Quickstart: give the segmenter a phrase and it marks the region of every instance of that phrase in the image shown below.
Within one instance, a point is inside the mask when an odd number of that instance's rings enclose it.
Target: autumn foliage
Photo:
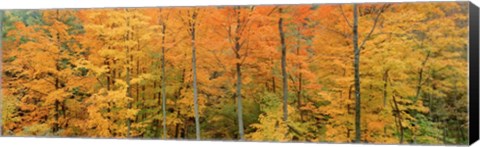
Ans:
[[[50,136],[73,137],[227,140],[298,142],[349,142],[403,144],[466,144],[468,140],[467,83],[467,56],[468,6],[466,2],[441,2],[437,3],[414,3],[318,5],[188,7],[170,8],[133,8],[58,10],[4,10],[1,32],[2,38],[2,124],[1,134],[7,136]]]

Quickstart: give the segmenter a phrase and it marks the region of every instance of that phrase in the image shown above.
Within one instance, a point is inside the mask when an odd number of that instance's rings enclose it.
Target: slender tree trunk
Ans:
[[[111,67],[109,62],[109,58],[106,58],[104,61],[104,65],[106,65],[108,70],[109,71],[107,77],[106,75],[107,81],[106,86],[107,84],[107,90],[111,90],[111,86],[110,88],[112,79],[111,76]]]
[[[303,104],[302,103],[302,83],[303,85],[302,79],[303,81],[302,77],[302,73],[299,73],[299,84],[298,82],[299,86],[298,84],[299,88],[298,86],[299,89],[297,94],[298,102],[298,108],[300,113],[300,117],[301,121],[304,121],[304,114],[302,109],[301,108]]]
[[[140,84],[138,83],[136,84],[135,85],[135,93],[136,101],[140,101]],[[137,59],[136,65],[135,69],[136,67],[135,71],[136,77],[139,77],[141,73],[140,72],[139,68],[140,64],[140,59],[138,56]],[[140,104],[136,106],[138,107],[136,108],[142,109],[140,105],[142,104]]]
[[[127,67],[126,75],[127,91],[127,97],[132,97],[131,92],[130,75],[130,69],[131,68]],[[131,119],[127,119],[127,138],[131,137],[130,136],[131,126]],[[132,108],[132,104],[130,101],[128,104],[128,109],[131,109]],[[127,49],[127,56],[129,53],[129,49]],[[129,60],[128,62],[127,60],[127,65],[130,64]]]
[[[285,121],[285,123],[288,119],[288,112],[287,108],[288,102],[288,91],[286,66],[286,50],[285,37],[283,27],[283,19],[281,15],[278,22],[278,26],[281,44],[282,53],[281,62],[282,71],[283,85],[283,121]],[[279,13],[282,14],[282,8],[279,8]]]
[[[421,91],[423,80],[424,67],[425,67],[428,60],[429,60],[431,52],[427,52],[427,54],[425,58],[422,62],[421,68],[419,70],[418,75],[418,79],[416,93],[414,100],[415,103],[418,99],[421,93]]]
[[[388,82],[389,70],[387,69],[384,73],[383,78],[384,82],[383,80],[384,84],[383,91],[383,105],[385,109],[386,107],[387,102],[387,98],[388,92],[387,94]]]
[[[302,103],[302,79],[302,71],[301,73],[302,67],[300,63],[298,63],[298,79],[298,83],[297,100],[297,106],[300,113],[300,120],[303,121],[304,121],[304,115],[302,109],[301,111]],[[300,39],[297,39],[297,52],[296,50],[297,56],[300,56]]]
[[[235,58],[237,59],[236,68],[236,75],[237,79],[236,83],[237,109],[237,114],[239,133],[239,140],[242,141],[244,140],[243,112],[242,93],[241,95],[242,83],[242,77],[241,64],[239,61],[241,60],[240,49],[241,51],[240,36],[240,29],[242,25],[242,23],[240,19],[240,10],[239,12],[240,7],[234,7],[234,10],[236,14],[236,23],[234,41],[234,46]]]
[[[404,129],[402,123],[402,119],[400,109],[399,109],[397,101],[395,96],[393,96],[393,100],[395,108],[396,116],[398,121],[400,137],[400,142],[398,143],[403,144],[404,138]]]
[[[387,89],[388,83],[389,69],[387,69],[384,73],[383,78],[384,82],[383,93],[383,106],[385,110],[387,106],[387,99],[388,93]],[[384,128],[384,132],[383,136],[385,140],[387,136],[387,125],[385,125]]]
[[[132,97],[132,90],[130,82],[131,78],[130,75],[131,69],[129,68],[127,68],[126,80],[127,86],[127,97]],[[132,119],[128,118],[127,119],[127,138],[131,137],[130,136],[131,128],[131,124],[133,121]],[[129,108],[127,109],[131,109],[133,106],[133,102],[129,102],[127,107]]]
[[[165,38],[166,24],[163,24],[162,31],[162,56],[161,60],[162,76],[162,102],[163,120],[163,139],[166,139],[167,137],[166,117],[166,80],[165,63],[165,47],[164,42],[165,44]]]
[[[115,68],[110,69],[112,70],[112,71],[111,75],[112,79],[116,79],[116,74],[117,72]],[[116,61],[114,59],[112,62],[113,65],[116,65]],[[114,83],[116,82],[112,81],[112,85],[116,84]]]
[[[160,123],[160,119],[156,118],[152,123],[153,126],[155,126],[154,137],[161,137],[160,133],[158,132],[160,132],[160,128],[159,123]],[[157,97],[157,95],[156,90],[158,86],[157,81],[158,80],[154,80],[153,83],[153,89],[154,89],[152,93],[152,96],[154,100],[156,100],[157,103],[160,103],[160,98]],[[157,105],[152,106],[154,107]]]
[[[420,96],[422,91],[421,91],[423,83],[423,77],[424,69],[428,60],[429,60],[430,56],[430,52],[427,52],[427,54],[425,58],[422,62],[421,68],[419,70],[418,77],[418,81],[417,85],[416,94],[414,98],[414,104],[416,104]],[[412,136],[413,138],[413,142],[416,143],[416,135],[414,132]],[[413,117],[416,119],[417,119],[416,114],[418,113],[414,111],[413,113]],[[417,124],[416,120],[415,122],[414,120],[413,124]]]
[[[130,53],[130,48],[128,47],[126,47],[127,66],[126,70],[126,74],[127,92],[127,97],[132,97],[131,86],[130,82],[131,78],[130,76],[131,72],[131,68],[129,66],[133,60],[133,56]],[[128,118],[127,121],[127,138],[131,137],[130,136],[131,126],[132,120]],[[131,36],[130,35],[131,32],[127,31],[125,40],[129,40]],[[127,107],[130,109],[132,108],[132,102],[129,102]],[[127,18],[127,27],[129,27],[129,18]],[[128,9],[126,9],[125,10],[128,14]]]
[[[180,134],[179,136],[180,132],[179,134],[180,124],[176,124],[175,129],[175,136],[178,140],[180,138]]]
[[[238,119],[239,137],[242,142],[244,139],[243,112],[242,95],[241,93],[242,83],[241,64],[237,62],[236,65],[236,74],[237,78],[236,85],[237,105],[237,115]],[[241,59],[239,51],[240,51],[240,46],[238,34],[235,37],[235,43],[236,59],[239,60]],[[240,23],[240,22],[237,15],[237,30]]]
[[[142,97],[141,95],[142,99],[142,104],[143,102],[142,107],[144,109],[149,109],[149,106],[144,104],[146,103],[145,91],[146,93],[146,83],[144,86],[143,84],[141,89],[142,91],[141,93]],[[144,113],[142,117],[142,121],[145,120],[146,120],[147,116],[149,113]],[[143,71],[141,72],[145,72],[147,71]],[[144,68],[143,70],[145,70]]]
[[[273,91],[273,93],[276,93],[276,82],[275,82],[275,76],[272,74],[272,91]],[[272,71],[274,70],[272,69]],[[273,72],[272,72],[273,73]]]
[[[180,80],[181,85],[177,90],[175,94],[174,107],[174,109],[176,112],[177,117],[181,116],[180,115],[180,111],[177,104],[178,104],[178,100],[180,99],[181,93],[182,90],[184,85],[185,79],[185,74],[186,70],[184,67],[182,70],[181,78],[181,82]],[[177,123],[175,127],[175,137],[178,139],[182,138],[181,137],[180,127],[181,127],[179,123]],[[186,123],[185,121],[184,123]]]
[[[184,139],[188,139],[188,125],[189,119],[187,118],[185,118],[184,129]]]
[[[196,53],[195,34],[195,30],[197,13],[195,12],[193,12],[192,17],[190,29],[191,37],[192,56],[192,62],[193,78],[193,82],[194,100],[194,109],[196,133],[196,140],[200,140],[200,130],[198,106],[198,100],[197,83],[196,64]]]
[[[55,122],[53,128],[53,130],[52,130],[54,134],[59,130],[59,119],[58,121],[59,117],[59,102],[57,99],[54,103],[55,112],[56,112],[54,116]]]
[[[237,105],[238,109],[237,109],[239,133],[240,140],[244,140],[244,136],[243,119],[243,115],[241,91],[242,84],[241,71],[241,67],[240,63],[236,63],[236,67],[237,85],[236,89],[237,95]]]
[[[360,87],[360,80],[359,71],[360,53],[360,49],[358,43],[358,19],[357,4],[353,4],[353,11],[354,15],[353,24],[353,37],[354,57],[354,76],[355,96],[355,129],[356,133],[355,142],[360,144],[361,140],[361,114],[361,108]]]
[[[160,123],[161,119],[160,121],[160,118],[156,119],[157,121],[156,127],[157,129],[158,137],[161,138],[162,138],[162,127]],[[156,97],[158,107],[159,106],[161,106],[163,102],[161,98],[161,96],[162,92],[160,91],[156,92],[154,92],[155,97]],[[162,89],[161,80],[160,78],[160,83],[158,85],[160,86],[157,86],[161,89]],[[158,112],[158,115],[160,115],[161,111],[160,113],[160,109]]]

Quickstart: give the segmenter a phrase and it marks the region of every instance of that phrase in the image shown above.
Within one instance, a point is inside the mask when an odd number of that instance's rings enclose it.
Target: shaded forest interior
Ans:
[[[50,136],[71,137],[227,140],[298,142],[341,142],[407,144],[468,144],[467,48],[468,44],[468,2],[432,2],[428,3],[377,3],[373,4],[241,6],[148,8],[33,10],[12,10],[0,11],[2,58],[2,91],[1,136]]]

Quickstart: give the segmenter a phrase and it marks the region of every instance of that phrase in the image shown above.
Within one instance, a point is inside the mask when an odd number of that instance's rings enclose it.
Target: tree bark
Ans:
[[[302,71],[301,73],[302,67],[300,63],[298,63],[298,83],[297,100],[297,108],[300,114],[300,120],[303,121],[304,121],[304,115],[302,109],[301,111],[302,103],[302,83]],[[297,56],[300,56],[300,39],[297,39],[297,48],[296,52]]]
[[[237,105],[238,109],[237,110],[238,120],[239,134],[240,140],[244,140],[244,135],[243,120],[242,103],[241,90],[242,84],[241,71],[241,67],[240,63],[236,63],[236,68],[237,82],[237,86],[236,90],[237,94]]]
[[[361,124],[360,120],[361,118],[361,114],[360,116],[361,111],[361,107],[360,86],[359,66],[360,58],[360,49],[358,45],[358,19],[357,4],[353,4],[353,11],[354,15],[353,26],[353,38],[354,58],[354,77],[355,97],[355,129],[356,133],[355,140],[356,143],[360,143],[361,139],[361,127],[360,129]]]
[[[198,106],[198,100],[197,83],[196,64],[196,46],[195,41],[196,21],[197,13],[198,12],[194,11],[191,17],[190,24],[191,41],[192,53],[192,63],[193,77],[193,81],[194,101],[194,106],[196,134],[196,140],[200,140],[200,130]]]
[[[133,60],[133,56],[130,53],[130,48],[128,47],[126,47],[127,66],[126,70],[126,74],[127,92],[127,97],[132,97],[131,92],[131,86],[130,82],[131,78],[130,75],[131,70],[129,66]],[[131,137],[130,136],[131,126],[132,120],[129,118],[127,118],[127,138]],[[131,39],[130,38],[130,33],[132,32],[127,31],[125,40]],[[127,107],[130,109],[132,108],[132,102],[129,102]],[[127,18],[127,27],[129,27],[129,18]],[[126,9],[125,10],[128,14],[128,9]]]
[[[276,85],[274,72],[274,68],[273,68],[275,65],[273,59],[270,59],[272,68],[272,73],[271,71],[272,75],[272,78],[271,76],[272,82],[272,89],[273,93],[276,93]]]
[[[282,54],[281,59],[282,76],[283,82],[283,121],[285,121],[285,123],[288,119],[288,112],[287,108],[288,102],[288,91],[286,66],[286,51],[285,36],[283,28],[283,17],[281,15],[279,19],[278,24],[279,33],[280,37]],[[282,8],[279,8],[279,11],[280,15],[283,13],[282,10]]]
[[[383,78],[384,82],[383,80],[384,84],[383,91],[383,101],[384,109],[386,109],[387,99],[388,91],[387,93],[388,84],[389,70],[387,69],[384,73]]]
[[[387,69],[384,73],[383,78],[384,82],[383,93],[383,109],[386,109],[387,105],[387,99],[388,93],[387,89],[388,87],[388,83],[389,69]],[[383,137],[386,138],[387,136],[387,125],[385,125],[384,128],[384,132]]]
[[[414,104],[416,104],[421,94],[422,87],[424,79],[423,75],[424,73],[425,67],[430,57],[431,53],[430,51],[427,51],[427,54],[425,58],[422,62],[421,67],[419,70],[418,75],[418,81],[417,85],[416,94],[414,98]],[[414,139],[414,143],[416,143],[416,136],[415,132],[412,136]],[[417,119],[416,115],[417,113],[418,112],[413,112],[414,118]],[[417,124],[416,120],[413,124]]]
[[[415,103],[418,99],[421,93],[421,91],[423,83],[423,77],[424,69],[430,57],[431,53],[429,52],[427,52],[427,54],[425,58],[422,62],[421,67],[419,70],[418,75],[418,80],[415,98],[414,97],[414,101]]]
[[[127,67],[126,75],[127,91],[127,97],[133,97],[131,96],[131,92],[130,75],[130,69],[131,68]],[[127,138],[130,137],[131,123],[131,119],[128,119],[127,122]],[[132,104],[130,101],[128,104],[128,109],[131,109],[132,105]],[[127,49],[127,57],[129,53],[129,49]],[[130,64],[130,61],[127,60],[127,65]]]
[[[400,136],[400,142],[398,143],[403,144],[404,136],[404,129],[402,123],[402,119],[400,109],[399,109],[397,101],[395,96],[393,96],[393,100],[394,104],[396,111],[395,109],[397,120],[397,122],[399,126]]]
[[[161,49],[162,53],[161,61],[162,75],[161,77],[162,83],[161,82],[162,88],[162,102],[163,120],[163,139],[166,139],[167,137],[166,117],[166,80],[165,61],[165,47],[164,42],[165,44],[165,38],[166,24],[162,24],[162,45]]]
[[[236,66],[236,75],[237,79],[236,84],[237,107],[238,126],[239,130],[239,138],[242,142],[244,140],[243,111],[242,96],[241,92],[242,84],[242,75],[241,68],[242,64],[240,62],[241,58],[242,58],[240,54],[241,47],[240,38],[241,32],[240,28],[243,25],[240,19],[240,10],[239,12],[240,7],[234,7],[234,10],[236,14],[236,23],[234,41],[234,47],[235,57],[237,61]],[[231,33],[229,29],[229,34]],[[231,36],[229,35],[229,37],[233,37]]]
[[[174,111],[176,111],[176,113],[177,117],[181,116],[180,113],[180,111],[177,104],[178,104],[178,100],[180,99],[182,90],[184,88],[185,76],[186,69],[184,67],[182,70],[181,78],[181,82],[180,80],[181,85],[177,90],[175,93],[174,107]],[[178,139],[182,138],[181,137],[180,127],[181,127],[179,123],[177,123],[175,129],[175,133],[174,137],[176,137]],[[186,123],[185,121],[184,123]],[[185,55],[186,57],[186,54]]]

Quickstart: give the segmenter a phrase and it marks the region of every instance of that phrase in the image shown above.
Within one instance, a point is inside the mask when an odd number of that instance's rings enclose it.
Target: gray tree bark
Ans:
[[[193,77],[193,81],[194,101],[194,112],[195,118],[196,136],[196,140],[200,140],[200,126],[199,121],[198,98],[197,83],[196,64],[196,45],[195,40],[196,26],[197,12],[194,10],[191,17],[190,24],[191,41],[192,53],[192,63]]]
[[[359,46],[358,33],[358,15],[357,4],[353,4],[353,30],[353,37],[354,59],[354,76],[355,98],[355,113],[356,111],[355,118],[355,129],[356,133],[355,142],[359,143],[361,140],[361,114],[360,116],[361,111],[360,80],[359,69],[360,55],[360,51],[363,47],[368,39],[369,39],[376,27],[380,16],[388,6],[391,6],[388,4],[384,4],[378,11],[374,20],[374,23],[372,27],[369,32],[363,40]]]
[[[236,63],[236,71],[237,81],[236,85],[237,103],[237,111],[238,123],[240,140],[244,140],[244,136],[243,117],[243,110],[242,99],[241,88],[242,86],[241,63]],[[235,45],[236,57],[239,61],[241,57],[239,54],[240,46],[238,34],[237,35],[235,38]],[[238,22],[237,22],[238,24],[240,23]]]
[[[286,66],[286,52],[285,35],[283,29],[283,19],[281,15],[278,22],[278,27],[280,36],[281,46],[281,53],[282,51],[281,62],[282,73],[283,85],[283,121],[285,121],[285,123],[288,119],[288,112],[287,108],[288,102],[288,88]],[[279,13],[282,14],[282,8],[279,8]]]
[[[355,98],[355,132],[356,130],[355,141],[357,143],[359,143],[361,139],[361,130],[360,126],[361,124],[360,120],[361,116],[360,114],[361,112],[361,108],[360,87],[360,82],[359,69],[360,53],[360,49],[358,45],[358,19],[357,4],[353,4],[353,14],[354,12],[353,18],[354,16],[353,23],[353,38],[354,58],[354,78]]]
[[[236,67],[237,85],[236,89],[237,95],[237,104],[238,110],[237,108],[238,122],[239,132],[240,140],[244,140],[244,136],[243,119],[243,114],[242,103],[241,90],[242,84],[241,71],[241,67],[240,63],[236,63]]]
[[[235,54],[235,57],[239,62],[236,63],[236,74],[237,78],[236,85],[237,107],[237,114],[239,133],[239,137],[241,141],[245,139],[244,136],[243,112],[242,96],[241,92],[242,86],[242,72],[241,70],[243,61],[240,62],[240,60],[244,59],[249,55],[246,53],[242,55],[240,53],[241,48],[242,50],[242,46],[245,41],[241,41],[240,37],[246,26],[248,22],[247,18],[245,18],[242,22],[241,20],[240,11],[241,7],[237,6],[235,7],[234,8],[234,13],[236,13],[236,26],[234,31],[235,35],[236,36],[231,35],[232,31],[230,27],[228,29],[228,35],[229,39],[233,38],[233,41],[234,45],[232,48]],[[254,6],[250,7],[250,12],[254,11]],[[248,47],[244,49],[248,50]]]
[[[162,84],[162,102],[163,120],[163,139],[166,139],[167,137],[166,118],[166,81],[165,62],[165,47],[164,42],[165,44],[165,38],[166,24],[162,24],[162,45],[161,49],[162,53],[161,61],[162,75],[161,79],[162,81],[161,86]]]

